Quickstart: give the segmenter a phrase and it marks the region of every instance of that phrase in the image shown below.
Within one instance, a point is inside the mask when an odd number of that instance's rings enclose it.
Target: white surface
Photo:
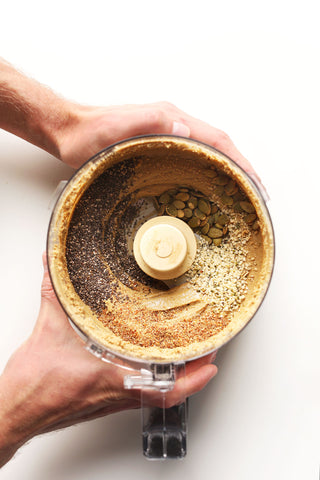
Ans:
[[[126,412],[32,440],[1,472],[1,479],[50,480],[150,479],[189,479],[208,478],[228,480],[317,479],[319,471],[319,185],[320,39],[316,1],[272,0],[266,3],[248,0],[219,2],[166,0],[157,3],[144,1],[90,2],[59,1],[49,4],[33,0],[26,2],[12,0],[2,5],[0,37],[2,56],[63,95],[82,103],[97,104],[143,103],[160,100],[169,100],[184,110],[226,131],[254,165],[268,189],[277,242],[277,257],[273,282],[263,306],[246,330],[218,355],[219,374],[206,389],[192,399],[190,405],[188,456],[184,461],[161,463],[148,462],[141,456],[139,412]],[[40,150],[2,131],[0,135],[1,289],[1,368],[11,353],[31,331],[37,314],[42,273],[41,254],[44,250],[49,216],[48,203],[59,180],[69,178],[71,170]]]

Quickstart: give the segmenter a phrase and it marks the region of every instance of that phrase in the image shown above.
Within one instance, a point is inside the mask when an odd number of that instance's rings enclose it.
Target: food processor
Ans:
[[[178,405],[166,409],[166,394],[173,389],[177,380],[184,382],[186,364],[216,351],[237,335],[254,316],[262,302],[270,284],[274,262],[274,234],[264,192],[254,175],[249,175],[228,157],[212,147],[191,139],[167,135],[149,135],[122,140],[100,152],[85,163],[64,186],[54,207],[48,229],[47,250],[49,272],[55,292],[72,325],[85,342],[85,348],[94,355],[125,370],[124,389],[141,389],[143,454],[150,459],[183,458],[186,454],[187,424],[187,398],[181,398]],[[158,408],[149,404],[148,393],[151,389],[159,397]],[[240,256],[236,245],[242,245],[246,255]],[[224,262],[225,273],[220,271],[219,262]],[[225,278],[224,286],[219,285],[219,278]],[[219,305],[219,316],[215,312]]]

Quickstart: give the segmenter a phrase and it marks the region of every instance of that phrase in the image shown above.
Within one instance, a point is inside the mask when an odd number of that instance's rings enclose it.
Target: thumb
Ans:
[[[43,268],[44,270],[42,283],[41,288],[41,297],[42,303],[45,302],[50,302],[50,303],[54,304],[58,303],[58,301],[54,291],[53,288],[50,277],[48,269],[47,258],[46,252],[44,252],[42,256]]]
[[[43,263],[44,272],[43,277],[41,288],[41,302],[39,316],[36,324],[36,328],[46,325],[47,327],[50,323],[54,322],[55,327],[68,324],[67,317],[58,300],[54,291],[51,281],[48,269],[46,253],[43,253],[42,259]]]

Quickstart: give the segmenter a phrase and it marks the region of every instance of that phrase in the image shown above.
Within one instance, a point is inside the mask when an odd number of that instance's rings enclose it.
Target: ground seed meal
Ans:
[[[65,296],[69,315],[83,331],[109,349],[126,355],[162,361],[193,357],[217,347],[245,325],[254,311],[265,289],[266,279],[270,277],[272,262],[272,246],[269,232],[261,222],[262,214],[252,196],[233,172],[222,168],[218,152],[214,162],[208,162],[208,152],[202,153],[185,144],[186,140],[168,139],[160,144],[157,139],[137,140],[133,139],[114,153],[121,161],[113,162],[83,188],[81,183],[86,184],[92,173],[84,174],[68,194],[78,201],[71,208],[66,199],[60,208],[63,227],[60,228],[61,238],[50,266],[53,282],[60,297]],[[140,270],[133,256],[132,243],[134,236],[141,224],[157,215],[175,216],[188,224],[195,234],[197,241],[197,254],[192,266],[183,278],[170,284],[153,279]],[[101,166],[105,160],[102,154]]]
[[[188,201],[189,208],[196,204],[192,218],[199,218],[199,224],[192,228],[197,234],[197,254],[194,262],[184,279],[215,309],[215,316],[204,307],[193,319],[178,321],[169,325],[165,322],[173,315],[169,310],[151,312],[127,299],[115,286],[114,277],[129,288],[134,288],[135,282],[141,282],[150,287],[159,287],[160,282],[149,277],[141,271],[128,247],[126,232],[136,219],[144,199],[135,204],[132,195],[125,196],[119,201],[120,194],[124,183],[129,179],[132,172],[133,162],[127,162],[112,168],[98,178],[85,192],[76,208],[70,224],[67,245],[67,259],[69,274],[75,289],[82,300],[98,314],[102,323],[123,339],[147,347],[155,342],[162,347],[169,348],[187,345],[191,338],[197,341],[207,338],[227,324],[230,319],[230,314],[239,307],[247,292],[248,286],[248,275],[252,266],[247,259],[248,253],[247,246],[251,233],[243,214],[236,213],[224,205],[223,199],[216,196],[216,203],[211,202],[200,192],[193,192],[186,188],[178,186],[175,190],[163,193],[158,197],[159,205],[166,205],[167,215],[177,216],[178,209],[167,209],[171,202],[180,202],[178,206],[185,209]],[[213,243],[208,229],[208,236],[202,233],[206,224],[220,232],[219,243]],[[112,312],[105,307],[108,300],[112,302]],[[158,215],[164,212],[159,208],[153,213]],[[139,332],[135,326],[139,322]],[[166,285],[162,285],[162,290],[166,289]],[[190,220],[186,219],[190,226]]]

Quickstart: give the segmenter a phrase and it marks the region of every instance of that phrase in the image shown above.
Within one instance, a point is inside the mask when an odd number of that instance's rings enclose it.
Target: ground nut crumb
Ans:
[[[200,237],[198,239],[198,245],[196,257],[194,263],[185,276],[187,281],[214,307],[217,314],[224,312],[231,312],[236,310],[240,305],[247,293],[248,289],[248,275],[254,262],[254,257],[248,257],[248,253],[247,244],[250,237],[250,233],[245,223],[234,217],[231,221],[229,227],[230,235],[227,241],[223,242],[220,247],[209,245],[207,241]]]

